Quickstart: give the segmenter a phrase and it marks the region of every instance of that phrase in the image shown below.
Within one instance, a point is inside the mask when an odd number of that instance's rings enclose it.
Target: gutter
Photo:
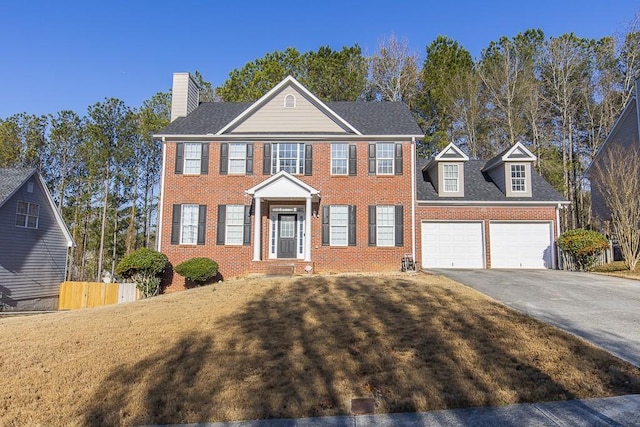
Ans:
[[[415,137],[411,137],[411,142],[411,207],[411,213],[412,235],[412,246],[411,250],[414,263],[416,263],[416,197],[416,169],[415,165],[416,151],[416,144]]]
[[[162,171],[160,179],[160,191],[159,206],[157,231],[156,229],[157,248],[158,252],[162,252],[162,234],[163,224],[164,194],[165,171],[166,167],[166,141],[164,137],[162,137]]]
[[[377,140],[392,140],[394,141],[421,138],[425,135],[364,135],[346,134],[324,135],[302,134],[230,134],[218,135],[211,133],[207,134],[154,134],[153,137],[162,138],[164,142],[168,137],[172,141],[183,141],[187,140],[200,141],[227,141],[231,140],[254,141],[278,140],[315,141],[325,141],[348,140],[362,141]]]
[[[572,203],[568,201],[484,201],[454,200],[418,200],[417,202],[419,206],[441,206],[462,207],[466,207],[470,205],[499,206],[541,206],[539,205],[548,206],[565,206]]]

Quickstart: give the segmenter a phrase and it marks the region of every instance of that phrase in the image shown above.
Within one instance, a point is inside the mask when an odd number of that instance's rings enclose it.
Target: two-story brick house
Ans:
[[[462,211],[452,206],[476,193],[467,186],[475,182],[473,177],[466,178],[471,168],[463,165],[468,159],[450,159],[461,175],[458,193],[444,192],[440,203],[452,197],[456,203],[440,205],[418,197],[427,194],[430,198],[436,185],[427,178],[450,174],[454,168],[443,164],[451,150],[463,155],[455,146],[450,146],[431,164],[423,171],[416,158],[416,143],[423,135],[406,104],[389,102],[322,102],[292,77],[288,77],[254,103],[198,103],[197,83],[186,73],[175,73],[174,77],[171,124],[156,136],[162,139],[163,157],[158,241],[160,249],[174,265],[193,257],[209,257],[217,261],[224,276],[229,277],[291,267],[296,273],[397,270],[404,255],[411,254],[417,261],[424,258],[422,244],[429,252],[431,243],[424,243],[426,225],[447,219],[457,221]],[[509,203],[524,197],[520,204],[529,205],[515,217],[543,221],[550,231],[549,240],[553,246],[559,197],[554,193],[555,203],[544,199],[544,214],[525,213],[541,201],[537,190],[530,187],[539,181],[548,186],[530,167],[531,154],[521,145],[510,156],[528,155],[527,159],[518,159],[529,193],[518,191],[514,199],[507,189],[503,201],[490,200],[488,204],[507,203],[496,211],[498,220],[514,212]],[[482,214],[471,217],[483,224],[483,244],[487,249],[489,239],[484,237],[492,214],[482,205]],[[504,171],[505,161],[500,159],[483,167]],[[175,276],[169,291],[183,288],[184,280]],[[482,267],[491,267],[490,261],[483,261]],[[489,256],[489,250],[483,249],[483,256]],[[555,264],[550,257],[548,269]],[[478,211],[472,201],[470,209]],[[447,211],[457,212],[449,217]]]

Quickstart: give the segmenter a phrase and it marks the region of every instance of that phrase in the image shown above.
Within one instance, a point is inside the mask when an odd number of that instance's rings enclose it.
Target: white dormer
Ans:
[[[464,163],[469,160],[468,156],[464,153],[454,144],[452,142],[439,153],[427,167],[427,172],[431,178],[435,188],[440,197],[464,197]]]
[[[518,142],[512,147],[488,162],[483,171],[488,173],[492,179],[504,193],[506,197],[532,197],[532,183],[531,179],[532,169],[531,165],[536,160],[536,156],[527,149],[522,143]]]

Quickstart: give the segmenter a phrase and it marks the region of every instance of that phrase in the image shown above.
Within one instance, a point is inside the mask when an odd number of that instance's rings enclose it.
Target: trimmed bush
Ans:
[[[168,264],[168,258],[162,253],[146,248],[141,248],[130,253],[121,259],[116,268],[116,272],[124,278],[131,279],[136,283],[136,287],[141,290],[146,297],[157,295],[160,289],[161,277],[163,275]]]
[[[192,258],[176,266],[173,270],[188,280],[193,282],[197,285],[200,285],[216,277],[218,273],[218,263],[209,258]]]
[[[598,256],[602,250],[608,248],[609,243],[605,236],[593,230],[577,229],[565,231],[559,238],[557,242],[560,249],[569,254],[573,257],[579,270],[584,271],[588,271],[592,269]]]

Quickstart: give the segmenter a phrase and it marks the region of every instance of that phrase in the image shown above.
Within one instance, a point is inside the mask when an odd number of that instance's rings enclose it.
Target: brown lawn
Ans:
[[[0,425],[61,425],[82,426],[175,423],[348,414],[352,397],[374,397],[377,413],[427,410],[550,400],[599,397],[640,392],[640,370],[579,339],[517,313],[455,282],[436,276],[391,274],[387,275],[344,275],[295,278],[255,278],[227,282],[133,303],[69,312],[0,320],[0,367]]]

